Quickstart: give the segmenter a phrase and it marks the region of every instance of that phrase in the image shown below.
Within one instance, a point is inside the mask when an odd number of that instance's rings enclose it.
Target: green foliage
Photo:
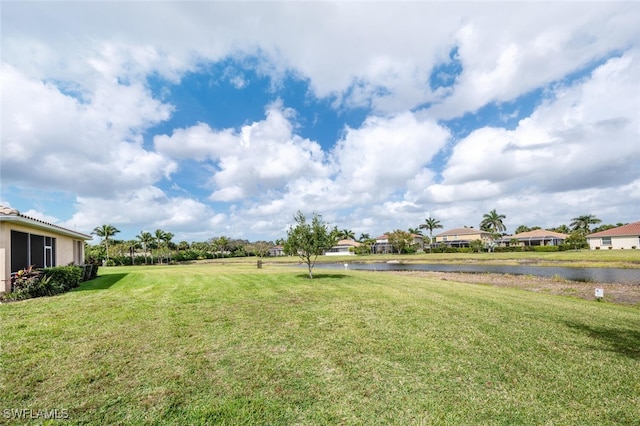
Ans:
[[[328,225],[322,220],[321,215],[314,213],[311,223],[307,223],[306,219],[303,213],[298,211],[294,218],[296,225],[289,228],[284,246],[285,253],[299,256],[308,267],[309,278],[313,278],[312,270],[318,257],[337,243],[338,239],[338,234],[329,230]]]
[[[482,241],[478,239],[477,240],[471,241],[469,244],[469,248],[471,252],[482,252],[484,249],[484,245]]]
[[[396,251],[401,254],[403,253],[407,253],[414,243],[412,235],[408,232],[397,229],[391,233],[387,233],[389,243],[393,246]]]
[[[54,267],[42,269],[35,269],[31,266],[17,272],[11,279],[12,288],[12,292],[7,294],[3,294],[3,298],[9,300],[21,300],[39,297],[50,296],[66,292],[79,286],[82,281],[95,278],[97,274],[98,264],[88,264],[79,266],[73,265]]]
[[[44,276],[49,277],[54,284],[60,289],[60,292],[64,292],[79,286],[82,281],[84,273],[84,268],[80,266],[61,266],[57,267],[45,268],[43,271]]]
[[[486,231],[494,233],[499,233],[504,231],[507,229],[503,223],[503,219],[507,217],[504,215],[498,214],[495,209],[486,214],[484,214],[482,222],[480,224],[480,229]]]

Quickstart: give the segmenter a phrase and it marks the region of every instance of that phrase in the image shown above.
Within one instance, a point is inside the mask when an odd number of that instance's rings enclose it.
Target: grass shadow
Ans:
[[[345,278],[348,276],[344,274],[338,274],[334,273],[326,274],[320,273],[318,274],[313,274],[313,280],[320,279],[340,279]],[[296,276],[300,278],[304,278],[308,279],[309,277],[308,273],[303,273],[305,274],[299,274]]]
[[[72,291],[87,291],[102,290],[109,289],[113,285],[129,274],[126,273],[121,273],[117,274],[111,274],[100,276],[90,281],[84,283]]]
[[[568,327],[586,334],[592,338],[601,342],[607,346],[610,351],[615,352],[633,359],[640,360],[640,330],[622,329],[603,327],[595,327],[584,324],[580,324],[572,322],[565,322]]]

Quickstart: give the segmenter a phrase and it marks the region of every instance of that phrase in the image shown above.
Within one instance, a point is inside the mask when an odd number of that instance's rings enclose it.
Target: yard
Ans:
[[[392,274],[357,271],[316,271],[317,278],[308,280],[302,268],[270,264],[259,270],[252,264],[215,263],[198,265],[103,268],[99,277],[69,294],[0,305],[2,420],[28,415],[62,409],[71,424],[401,424],[636,424],[640,416],[640,308],[507,288],[462,283],[414,274]]]

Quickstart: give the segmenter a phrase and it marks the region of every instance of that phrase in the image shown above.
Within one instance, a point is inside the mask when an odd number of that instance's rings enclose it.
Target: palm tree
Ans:
[[[168,254],[168,258],[169,264],[171,261],[171,253],[172,247],[170,246],[174,245],[171,241],[174,236],[174,234],[170,232],[164,232],[163,238],[163,242],[165,245],[167,249]]]
[[[148,232],[144,231],[143,231],[138,235],[135,237],[141,242],[144,253],[145,260],[145,264],[147,264],[147,251],[150,246],[153,242],[154,238],[152,234]]]
[[[590,233],[590,225],[594,225],[599,223],[602,221],[593,215],[584,215],[571,219],[572,223],[570,225],[574,231],[580,231],[586,234]]]
[[[408,232],[415,235],[419,235],[422,236],[423,234],[421,229],[419,228],[410,228],[409,227]]]
[[[347,239],[354,240],[355,238],[355,234],[352,230],[346,229],[344,229],[340,231],[339,230],[338,234],[341,239]]]
[[[156,243],[158,250],[158,258],[160,262],[161,265],[162,263],[162,253],[161,255],[164,240],[165,238],[165,232],[160,229],[156,229],[156,230],[153,235],[154,241]]]
[[[431,248],[431,244],[433,240],[433,236],[432,234],[434,229],[439,229],[443,228],[439,220],[435,219],[435,218],[430,217],[426,219],[425,218],[425,223],[422,224],[418,227],[421,229],[428,229],[429,231],[429,250],[431,254],[432,249]]]
[[[108,252],[108,244],[109,238],[120,232],[120,231],[112,225],[108,224],[103,224],[102,226],[94,228],[92,233],[102,238],[105,245],[106,259],[107,263],[109,261]]]
[[[480,229],[494,233],[499,233],[505,231],[506,227],[503,223],[503,219],[507,219],[505,215],[498,214],[495,209],[486,214],[484,214],[482,222],[480,224]]]
[[[368,233],[361,233],[361,234],[358,241],[361,242],[365,241],[366,240],[370,239],[370,234]]]

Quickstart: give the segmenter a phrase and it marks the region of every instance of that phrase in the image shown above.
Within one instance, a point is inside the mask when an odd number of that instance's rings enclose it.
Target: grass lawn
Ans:
[[[248,264],[102,268],[100,277],[67,294],[0,305],[1,361],[0,422],[7,421],[7,409],[66,410],[69,424],[583,424],[638,424],[640,417],[640,309],[511,289],[365,271],[317,271],[317,279],[307,280],[304,269],[267,264],[262,270]]]

